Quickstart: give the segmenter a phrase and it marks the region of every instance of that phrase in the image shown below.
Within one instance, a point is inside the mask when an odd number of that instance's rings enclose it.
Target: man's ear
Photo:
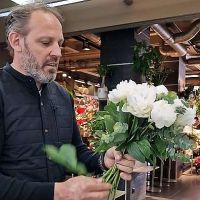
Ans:
[[[8,40],[11,46],[15,52],[21,52],[22,50],[22,38],[20,34],[16,32],[11,32],[10,34],[9,32]]]

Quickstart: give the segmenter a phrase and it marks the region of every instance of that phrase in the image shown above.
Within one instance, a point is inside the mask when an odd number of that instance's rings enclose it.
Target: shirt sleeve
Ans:
[[[71,113],[73,120],[73,129],[72,144],[76,147],[78,160],[83,163],[84,163],[88,171],[92,173],[93,172],[96,174],[101,174],[102,172],[102,171],[99,160],[100,160],[100,154],[95,154],[94,152],[87,148],[87,147],[83,142],[81,138],[79,129],[76,122],[74,107],[74,103],[73,99],[70,94],[67,93],[64,88],[56,83],[60,92],[66,100],[66,102],[69,107],[70,110],[71,108]]]
[[[11,177],[4,175],[0,170],[0,200],[45,200],[53,200],[54,194],[54,183],[38,182],[30,182],[22,180],[19,180],[13,177]],[[0,95],[0,166],[1,164],[1,157],[3,149],[5,136],[4,125],[3,102],[1,94]]]

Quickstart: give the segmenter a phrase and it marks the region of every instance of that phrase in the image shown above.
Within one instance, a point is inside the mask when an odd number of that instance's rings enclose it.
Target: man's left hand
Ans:
[[[125,180],[131,180],[132,176],[133,169],[135,164],[135,160],[129,155],[128,154],[122,155],[122,153],[118,151],[116,151],[116,147],[111,147],[113,148],[108,149],[106,153],[105,154],[104,159],[104,163],[107,168],[111,168],[116,162],[118,168],[121,172],[120,173],[120,177]]]

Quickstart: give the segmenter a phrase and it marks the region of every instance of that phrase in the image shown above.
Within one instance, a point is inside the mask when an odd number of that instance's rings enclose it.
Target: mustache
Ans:
[[[43,66],[47,65],[56,66],[59,64],[59,60],[46,60],[48,61],[44,62]]]

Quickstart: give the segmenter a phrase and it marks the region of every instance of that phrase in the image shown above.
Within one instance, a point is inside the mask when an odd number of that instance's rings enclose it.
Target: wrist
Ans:
[[[105,155],[106,152],[102,152],[101,154],[100,152],[99,161],[98,159],[100,169],[103,171],[107,170],[109,168],[106,167],[104,159]]]

